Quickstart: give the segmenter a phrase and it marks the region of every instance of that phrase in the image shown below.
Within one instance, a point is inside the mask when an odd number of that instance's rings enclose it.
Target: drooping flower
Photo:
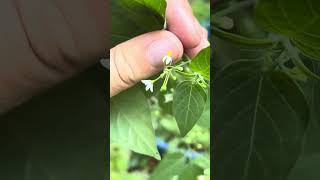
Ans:
[[[145,89],[146,91],[151,90],[149,91],[153,92],[153,84],[152,80],[141,80],[142,83],[146,86]]]
[[[168,51],[168,53],[165,57],[164,55],[164,58],[161,60],[167,65],[171,64],[173,60],[172,57],[172,51]]]

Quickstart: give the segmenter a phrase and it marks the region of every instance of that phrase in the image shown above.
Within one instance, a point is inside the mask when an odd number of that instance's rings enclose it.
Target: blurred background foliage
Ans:
[[[309,0],[309,4],[298,0],[293,0],[288,3],[284,0],[271,1],[267,0],[214,0],[211,18],[212,26],[211,44],[212,48],[212,59],[217,59],[210,68],[214,71],[215,94],[214,109],[224,109],[224,112],[213,112],[215,119],[214,124],[215,130],[212,135],[214,142],[224,142],[219,144],[214,144],[213,150],[215,154],[213,169],[215,179],[237,179],[245,166],[242,159],[247,159],[247,153],[242,154],[240,148],[236,153],[231,145],[239,143],[243,134],[251,132],[251,124],[244,126],[252,116],[245,114],[243,119],[226,114],[234,107],[240,109],[250,104],[248,98],[241,101],[234,96],[232,101],[228,101],[228,106],[221,107],[217,102],[230,93],[224,85],[232,82],[235,88],[244,83],[236,77],[243,77],[250,71],[244,71],[236,76],[228,76],[244,66],[235,66],[240,65],[242,60],[254,60],[261,63],[266,62],[262,57],[267,57],[282,66],[271,72],[285,72],[287,76],[281,75],[276,79],[283,82],[280,78],[285,77],[296,84],[296,88],[285,87],[289,93],[283,93],[282,96],[287,95],[289,100],[299,102],[295,104],[299,109],[304,111],[308,115],[301,119],[303,123],[301,126],[305,133],[303,139],[297,130],[293,135],[285,138],[300,139],[282,153],[271,143],[278,138],[257,139],[254,144],[264,143],[266,147],[255,147],[263,155],[258,157],[265,160],[261,165],[253,161],[247,173],[248,177],[243,179],[275,179],[280,180],[287,179],[292,180],[299,179],[318,180],[320,176],[318,169],[320,162],[319,158],[320,148],[318,141],[320,136],[319,125],[319,108],[320,66],[319,59],[306,56],[300,46],[296,46],[296,56],[291,54],[290,48],[283,46],[280,38],[286,39],[293,38],[290,34],[283,33],[285,29],[296,33],[300,30],[288,26],[287,22],[294,24],[298,22],[312,22],[307,15],[311,9],[320,7],[317,0]],[[228,134],[231,138],[221,140],[223,136],[217,137],[218,132],[224,129],[219,124],[227,124],[232,120],[241,122],[231,127],[228,132],[224,131],[224,137]],[[288,132],[291,128],[290,118],[280,118],[274,122],[283,124],[281,132]],[[256,131],[266,137],[271,137],[272,130],[263,123],[263,128]],[[277,93],[272,93],[272,97],[262,103],[267,104],[271,102],[273,106],[277,105]],[[269,113],[272,118],[281,115],[288,115],[291,111],[280,111],[277,106],[278,111]],[[238,90],[238,97],[248,97],[250,93],[241,86]],[[297,151],[294,155],[289,156],[296,161],[284,163],[283,159],[292,151]],[[261,21],[261,13],[268,17],[271,27]],[[283,32],[271,31],[265,27],[279,28]],[[229,64],[233,66],[235,71],[224,71]],[[314,31],[311,40],[315,40],[320,31]],[[319,23],[315,23],[310,29],[314,30],[319,28]],[[300,59],[301,63],[297,65],[293,58]],[[300,95],[292,93],[295,89],[299,89]],[[256,122],[263,122],[264,120],[261,115]],[[257,87],[257,83],[248,83],[252,87]],[[273,11],[263,9],[269,6]],[[295,11],[293,7],[297,7],[300,11]],[[303,103],[295,100],[304,99]],[[265,85],[265,90],[271,85]],[[227,77],[224,81],[220,77]],[[251,69],[246,64],[245,68]],[[273,159],[269,154],[274,154]],[[265,133],[262,129],[268,129]],[[285,9],[280,12],[279,8]],[[225,161],[228,160],[229,166]],[[216,117],[218,113],[220,118]]]
[[[166,154],[179,153],[183,154],[187,161],[191,161],[196,164],[190,172],[198,172],[194,174],[186,174],[186,176],[180,178],[185,180],[192,179],[206,180],[210,178],[209,168],[210,164],[210,128],[210,112],[204,113],[203,116],[196,126],[184,137],[179,136],[179,130],[173,116],[167,111],[166,107],[170,107],[171,100],[170,99],[170,94],[163,96],[163,99],[152,99],[151,97],[150,107],[152,111],[152,118],[153,125],[156,130],[157,138],[156,140],[158,149],[162,157],[162,159],[166,157]],[[110,150],[110,178],[113,180],[141,180],[150,179],[150,177],[156,170],[159,165],[160,161],[155,160],[155,159],[132,152],[111,143]],[[210,17],[210,0],[190,0],[190,1],[194,14],[203,26],[209,29]],[[203,167],[202,169],[194,170],[198,167]],[[179,177],[176,176],[171,179],[179,179]]]

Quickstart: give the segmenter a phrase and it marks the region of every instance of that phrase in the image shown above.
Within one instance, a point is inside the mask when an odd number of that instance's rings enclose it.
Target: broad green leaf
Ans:
[[[319,114],[320,102],[320,81],[312,79],[304,83],[301,83],[302,87],[303,87],[304,93],[307,97],[309,103],[310,111],[310,120],[307,131],[305,134],[303,149],[302,156],[308,156],[319,153],[320,151],[320,144],[318,143],[320,138],[320,118]],[[311,70],[315,73],[320,73],[320,66],[319,62],[313,62],[310,64],[310,70]]]
[[[213,162],[214,174],[213,172],[214,179],[225,180],[235,179],[246,180],[281,180],[286,179],[290,170],[294,165],[300,154],[302,141],[307,125],[309,117],[309,112],[308,105],[304,96],[298,85],[284,73],[267,69],[271,67],[266,65],[264,59],[258,59],[256,60],[240,60],[225,67],[213,82],[215,86],[213,106],[214,112],[214,119],[213,123],[214,131],[214,144],[213,151],[215,154]]]
[[[205,106],[206,98],[206,93],[201,86],[198,85],[190,81],[184,81],[177,86],[174,93],[173,102],[172,109],[173,107],[173,114],[177,122],[180,132],[181,135],[184,136],[189,132],[199,119],[200,118]]]
[[[210,158],[209,156],[201,155],[202,156],[198,156],[195,160],[194,158],[191,163],[192,163],[202,168],[203,169],[210,169]]]
[[[120,145],[138,153],[140,153],[151,156],[157,159],[160,159],[160,156],[157,150],[156,145],[156,139],[151,119],[151,113],[146,98],[140,90],[136,87],[135,87],[119,94],[111,99],[110,108],[110,138],[111,142]]]
[[[151,175],[150,180],[169,180],[175,176],[180,174],[183,170],[184,169],[186,164],[186,160],[183,154],[176,152],[178,153],[167,154],[160,163]]]
[[[83,180],[93,179],[98,180],[105,180],[108,176],[107,172],[108,168],[105,162],[107,146],[107,137],[106,121],[108,117],[108,105],[105,89],[108,81],[107,72],[99,67],[93,68],[82,74],[53,88],[42,94],[34,98],[17,108],[0,117],[0,141],[1,145],[0,152],[0,179],[5,180],[74,180],[72,179]]]
[[[197,56],[193,58],[191,62],[189,67],[193,70],[195,71],[204,77],[205,79],[210,80],[210,47],[206,47],[208,48],[203,49]]]
[[[320,1],[316,0],[308,0],[304,1],[298,0],[260,0],[256,6],[255,15],[257,21],[265,28],[273,32],[288,36],[291,40],[292,39],[297,46],[301,51],[307,55],[316,59],[320,60],[319,52],[320,48],[320,20],[319,16],[320,12]]]
[[[313,154],[315,155],[304,156],[302,157],[298,160],[296,165],[292,170],[288,179],[289,180],[319,180],[320,178],[319,165],[320,167],[320,154]]]
[[[318,110],[317,112],[311,113],[311,121],[309,124],[308,129],[305,136],[304,141],[303,151],[300,156],[294,167],[290,172],[290,176],[289,176],[288,180],[302,180],[300,179],[316,180],[320,179],[320,173],[318,169],[319,169],[320,163],[320,153],[319,155],[320,149],[319,139],[320,137],[320,127],[317,121],[317,120],[319,120]],[[315,102],[318,99],[314,99]],[[313,105],[311,105],[311,108],[313,108]],[[319,107],[319,105],[316,106]]]
[[[110,4],[111,24],[111,48],[118,44],[122,42],[130,39],[141,34],[157,30],[163,29],[164,25],[166,4],[166,0],[111,0]]]
[[[288,180],[299,180],[301,179],[316,180],[320,179],[320,173],[318,169],[320,162],[320,154],[319,156],[320,148],[319,140],[320,136],[320,123],[319,125],[320,119],[319,115],[320,101],[320,81],[316,79],[310,79],[306,82],[300,84],[303,86],[304,92],[307,97],[309,103],[310,109],[310,120],[307,131],[305,134],[303,146],[303,151],[299,159],[296,163],[294,167],[291,171]],[[309,59],[305,59],[306,64],[312,73],[316,74],[320,74],[320,66],[319,62],[316,62]]]
[[[191,163],[187,164],[189,165],[185,165],[185,167],[180,174],[178,179],[181,180],[197,180],[197,178],[198,176],[203,174],[203,169],[196,165]]]
[[[205,106],[204,111],[203,111],[201,116],[197,123],[200,126],[204,128],[210,128],[210,113],[211,115],[210,108],[210,104],[211,100],[210,99],[210,95],[208,95]]]

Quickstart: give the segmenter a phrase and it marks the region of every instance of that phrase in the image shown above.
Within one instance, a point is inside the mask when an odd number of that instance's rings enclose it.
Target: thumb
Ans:
[[[168,31],[162,30],[144,34],[118,45],[110,50],[110,97],[111,97],[128,88],[132,86],[141,80],[145,79],[159,72],[164,66],[162,59],[169,51],[173,52],[172,56],[174,60],[181,59],[183,52],[183,46],[179,39],[172,33]]]

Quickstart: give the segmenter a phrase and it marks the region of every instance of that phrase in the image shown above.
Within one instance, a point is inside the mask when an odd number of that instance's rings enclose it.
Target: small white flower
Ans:
[[[148,91],[149,89],[152,93],[153,91],[153,84],[152,80],[142,80],[141,82],[146,86],[145,90]]]
[[[169,51],[167,55],[163,57],[165,58],[162,59],[162,61],[167,65],[171,64],[173,60],[172,57],[172,51]]]

